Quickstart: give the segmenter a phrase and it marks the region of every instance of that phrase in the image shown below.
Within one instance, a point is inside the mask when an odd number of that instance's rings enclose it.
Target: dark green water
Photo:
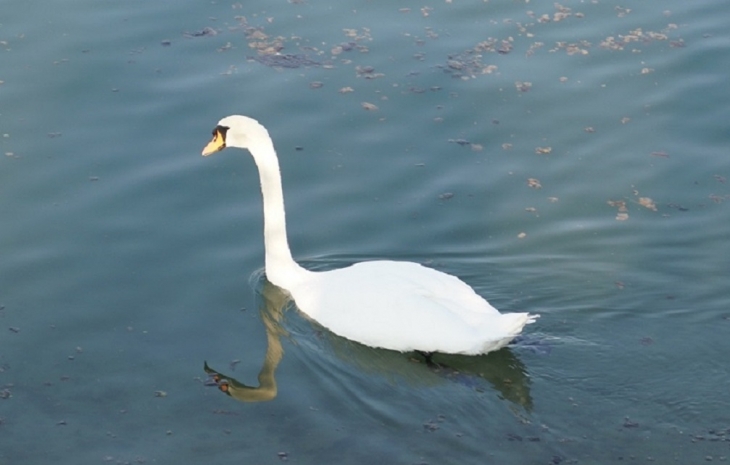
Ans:
[[[730,457],[730,292],[730,178],[727,3],[721,1],[611,2],[438,1],[382,7],[376,2],[21,1],[8,0],[0,16],[0,464],[69,463],[429,463],[702,463]],[[269,127],[281,159],[292,250],[309,268],[329,269],[359,260],[388,257],[419,261],[461,277],[502,311],[527,311],[543,315],[516,346],[482,357],[445,357],[440,360],[461,372],[433,372],[407,355],[366,348],[341,340],[289,310],[276,326],[285,353],[276,371],[278,395],[267,403],[241,403],[204,384],[203,363],[252,386],[267,354],[267,334],[261,315],[263,250],[260,196],[256,169],[247,153],[230,151],[205,159],[199,155],[218,119],[235,112],[253,116]],[[273,67],[248,58],[271,49],[307,58],[308,67]]]

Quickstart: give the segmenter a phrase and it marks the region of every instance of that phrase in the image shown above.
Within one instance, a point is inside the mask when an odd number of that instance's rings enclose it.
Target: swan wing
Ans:
[[[335,334],[367,345],[401,351],[417,350],[450,353],[482,353],[506,345],[526,324],[525,314],[501,314],[469,286],[458,278],[415,263],[388,261],[374,261],[359,263],[346,268],[314,274],[309,281],[290,291],[299,309]],[[512,315],[524,315],[517,318]]]

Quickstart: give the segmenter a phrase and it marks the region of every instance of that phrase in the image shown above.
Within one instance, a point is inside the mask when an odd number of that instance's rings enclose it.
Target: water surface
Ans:
[[[730,453],[728,385],[730,234],[726,71],[730,65],[725,2],[562,2],[435,2],[399,6],[342,2],[127,2],[78,0],[57,5],[9,0],[0,19],[0,215],[0,463],[278,463],[598,463],[621,462],[694,463],[724,460]],[[264,305],[262,221],[257,172],[247,153],[230,151],[205,159],[198,155],[219,118],[234,113],[249,114],[269,127],[281,159],[292,250],[307,267],[329,269],[361,260],[389,257],[417,261],[461,277],[502,311],[527,311],[543,315],[516,346],[482,357],[442,357],[440,361],[459,371],[432,371],[410,355],[366,348],[335,337],[289,308],[279,319],[284,355],[276,370],[277,396],[267,403],[241,403],[204,384],[203,363],[252,386],[267,353],[267,332],[259,309]],[[305,57],[313,63],[297,68],[271,67],[250,58],[273,50]]]

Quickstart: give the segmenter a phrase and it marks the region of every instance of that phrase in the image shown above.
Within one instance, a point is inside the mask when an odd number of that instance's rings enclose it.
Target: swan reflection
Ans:
[[[275,371],[282,358],[284,353],[280,338],[287,334],[281,325],[283,311],[290,299],[286,293],[276,286],[264,280],[262,295],[263,300],[260,312],[266,330],[267,342],[267,349],[263,365],[258,376],[259,387],[249,386],[233,378],[223,374],[209,367],[206,361],[204,365],[204,371],[208,374],[211,384],[217,385],[221,391],[242,402],[262,402],[274,399],[277,394],[277,386],[275,376]]]
[[[528,412],[533,408],[530,390],[531,382],[525,366],[510,347],[479,356],[466,356],[435,353],[426,360],[421,354],[413,353],[406,355],[399,352],[371,348],[335,335],[325,330],[314,333],[324,337],[334,356],[366,372],[377,373],[393,381],[404,380],[409,384],[419,386],[439,384],[446,380],[465,386],[478,392],[495,389],[500,397]],[[208,384],[217,386],[222,392],[239,401],[246,402],[260,402],[273,400],[278,394],[275,372],[284,354],[281,337],[289,334],[282,325],[282,318],[291,301],[288,294],[259,275],[262,283],[260,313],[266,331],[267,347],[265,358],[258,376],[258,386],[251,386],[212,368],[206,362],[203,367],[209,378]],[[310,320],[305,325],[317,325]],[[312,331],[304,330],[303,336]],[[298,328],[292,328],[296,333]]]

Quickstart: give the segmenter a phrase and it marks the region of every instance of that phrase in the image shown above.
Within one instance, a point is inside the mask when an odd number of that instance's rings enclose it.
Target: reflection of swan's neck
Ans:
[[[288,333],[279,325],[283,310],[290,299],[287,294],[277,287],[265,281],[262,295],[264,300],[261,310],[262,320],[266,330],[267,342],[267,349],[263,365],[258,376],[258,387],[249,386],[231,377],[212,369],[205,362],[204,369],[217,385],[219,389],[237,400],[244,402],[257,402],[270,401],[277,396],[277,385],[275,377],[275,372],[283,356],[284,352],[280,338]]]
[[[283,194],[280,170],[277,157],[272,143],[269,138],[249,147],[259,171],[263,199],[264,213],[265,265],[267,277],[272,283],[285,289],[291,288],[291,285],[303,277],[307,272],[293,260],[288,243],[287,237]]]

